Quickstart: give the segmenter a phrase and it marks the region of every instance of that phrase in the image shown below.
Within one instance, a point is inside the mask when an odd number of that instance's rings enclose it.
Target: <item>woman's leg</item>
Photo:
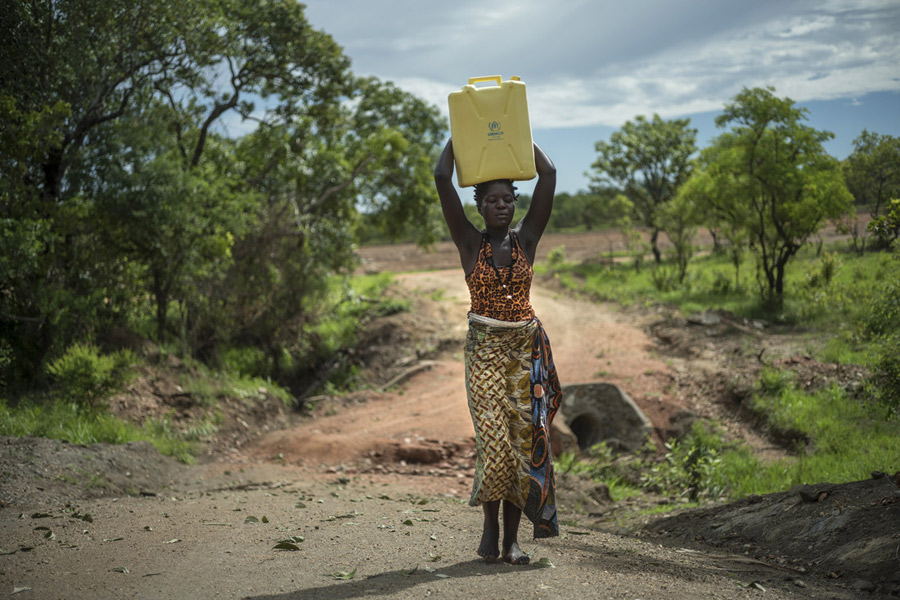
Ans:
[[[503,500],[503,550],[502,554],[503,560],[511,564],[528,564],[530,561],[530,557],[522,551],[517,542],[517,534],[522,513],[521,509],[511,502]]]
[[[500,501],[496,500],[482,503],[484,515],[484,520],[483,533],[477,553],[486,559],[491,560],[495,560],[500,556],[499,543],[499,517]]]

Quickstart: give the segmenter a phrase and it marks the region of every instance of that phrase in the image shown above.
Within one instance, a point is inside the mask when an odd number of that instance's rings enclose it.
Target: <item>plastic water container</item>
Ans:
[[[465,187],[496,179],[528,180],[536,176],[532,134],[526,99],[526,85],[516,76],[505,82],[500,76],[473,77],[460,91],[450,93],[448,98],[451,134],[459,187]],[[496,85],[477,87],[473,84],[493,81]]]

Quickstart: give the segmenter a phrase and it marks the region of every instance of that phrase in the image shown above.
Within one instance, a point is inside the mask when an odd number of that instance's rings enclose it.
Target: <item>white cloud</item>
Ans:
[[[784,38],[803,36],[816,31],[827,30],[835,25],[835,16],[827,15],[829,16],[822,16],[809,20],[804,17],[793,18],[785,30],[778,32],[777,35]]]
[[[448,5],[398,0],[377,3],[349,0],[310,0],[309,18],[333,34],[354,59],[354,70],[388,79],[446,111],[446,96],[466,83],[468,76],[495,74],[522,76],[527,85],[534,128],[570,127],[596,125],[618,126],[635,115],[656,113],[669,117],[719,109],[744,86],[771,85],[797,102],[859,96],[875,91],[900,90],[900,46],[896,42],[896,31],[900,30],[900,5],[894,0],[810,0],[795,2],[760,0],[754,3],[695,0],[674,4],[665,0],[632,0],[628,4],[564,0],[549,8],[544,2],[508,0],[493,4],[464,0]]]

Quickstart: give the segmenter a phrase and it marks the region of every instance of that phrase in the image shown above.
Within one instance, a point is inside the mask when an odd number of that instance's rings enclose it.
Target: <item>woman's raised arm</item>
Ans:
[[[549,221],[551,215],[556,183],[556,167],[550,159],[538,145],[534,143],[535,164],[538,177],[534,190],[531,203],[528,211],[517,226],[517,232],[524,251],[533,264],[537,245]]]
[[[464,265],[468,263],[467,259],[476,251],[480,238],[480,234],[473,224],[467,218],[460,199],[452,181],[454,165],[454,158],[451,139],[447,142],[437,163],[434,173],[435,184],[441,203],[443,214],[449,229],[451,237],[458,249]]]

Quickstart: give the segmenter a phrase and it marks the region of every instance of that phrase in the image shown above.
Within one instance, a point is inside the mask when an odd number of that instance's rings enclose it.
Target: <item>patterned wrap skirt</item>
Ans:
[[[560,406],[562,395],[547,336],[538,319],[512,323],[493,319],[470,313],[465,349],[466,391],[476,436],[476,470],[470,504],[474,506],[488,501],[507,500],[520,508],[533,524],[535,538],[558,536],[558,528],[553,469],[549,437],[550,424]]]

